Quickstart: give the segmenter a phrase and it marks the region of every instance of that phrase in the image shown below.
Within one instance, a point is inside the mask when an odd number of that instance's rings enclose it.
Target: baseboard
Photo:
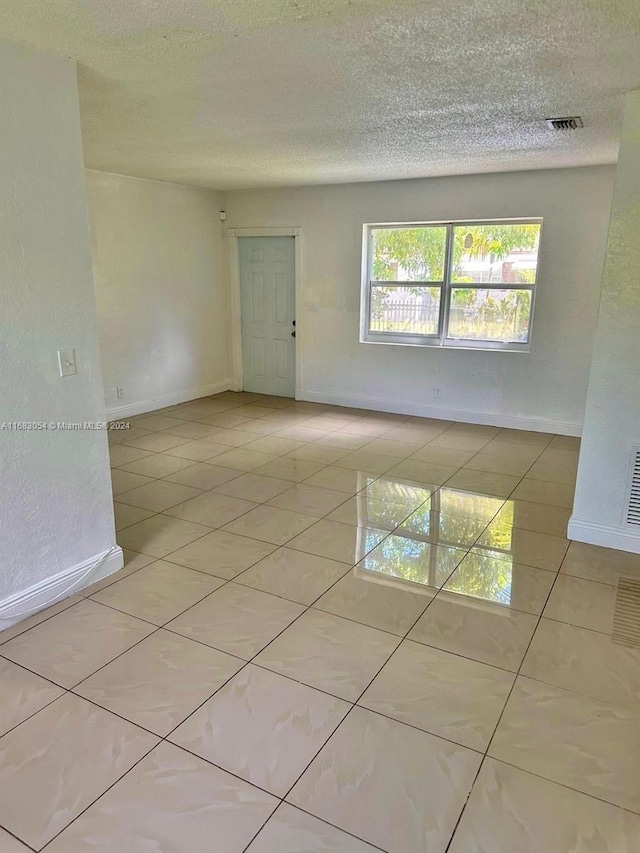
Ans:
[[[636,533],[626,528],[595,523],[582,520],[571,517],[568,524],[568,538],[576,541],[603,547],[640,554],[640,533]]]
[[[313,402],[401,414],[517,429],[573,436],[581,436],[582,425],[542,419],[536,419],[459,409],[448,409],[411,403],[361,397],[347,397],[303,389],[296,393],[296,399]]]
[[[150,400],[140,401],[123,406],[113,407],[106,410],[106,420],[113,420],[125,418],[153,411],[226,391],[232,389],[232,381],[226,378],[223,382],[184,391]]]
[[[6,598],[0,602],[0,631],[8,628],[44,608],[121,569],[125,563],[122,548],[116,545],[108,551],[98,555],[35,584],[27,589]]]

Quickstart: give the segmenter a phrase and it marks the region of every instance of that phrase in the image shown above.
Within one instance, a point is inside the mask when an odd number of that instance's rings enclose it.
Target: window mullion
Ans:
[[[453,224],[449,223],[447,226],[447,239],[445,255],[445,266],[443,280],[441,301],[440,334],[441,345],[443,345],[448,335],[451,295],[451,285],[453,254]]]
[[[373,249],[374,245],[373,238],[373,229],[368,229],[368,252],[367,275],[368,284],[366,289],[367,291],[367,333],[370,331],[372,322],[371,309],[372,311],[372,288],[371,284],[373,277]]]

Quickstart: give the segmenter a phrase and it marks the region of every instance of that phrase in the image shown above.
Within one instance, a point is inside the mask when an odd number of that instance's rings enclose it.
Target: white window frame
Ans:
[[[376,344],[517,352],[530,352],[531,346],[536,296],[538,286],[543,219],[539,217],[498,219],[377,223],[364,223],[363,231],[360,342]],[[531,284],[478,282],[459,284],[451,280],[454,227],[478,226],[491,224],[541,225],[535,281]],[[531,292],[531,305],[528,340],[522,343],[486,340],[458,339],[447,336],[452,292],[457,286],[487,290],[527,290]],[[419,227],[447,227],[443,282],[418,281],[404,282],[398,281],[380,282],[372,280],[373,249],[373,234],[376,229],[400,228],[405,229]],[[371,294],[374,286],[410,286],[441,287],[441,293],[438,332],[434,335],[414,335],[402,333],[370,331]]]

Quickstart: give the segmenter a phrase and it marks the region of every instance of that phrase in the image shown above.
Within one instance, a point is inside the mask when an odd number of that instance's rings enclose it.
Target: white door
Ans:
[[[295,270],[293,237],[241,237],[239,243],[243,363],[243,389],[251,392],[290,397],[294,397],[295,387]]]

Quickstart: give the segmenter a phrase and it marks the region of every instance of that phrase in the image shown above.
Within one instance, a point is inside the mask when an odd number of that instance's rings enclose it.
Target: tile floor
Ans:
[[[565,540],[577,464],[577,439],[339,408],[231,392],[131,419],[131,428],[110,431],[118,542],[125,548],[126,566],[119,572],[0,634],[0,852],[209,853],[363,853],[380,849],[389,853],[622,853],[640,848],[640,557]]]

